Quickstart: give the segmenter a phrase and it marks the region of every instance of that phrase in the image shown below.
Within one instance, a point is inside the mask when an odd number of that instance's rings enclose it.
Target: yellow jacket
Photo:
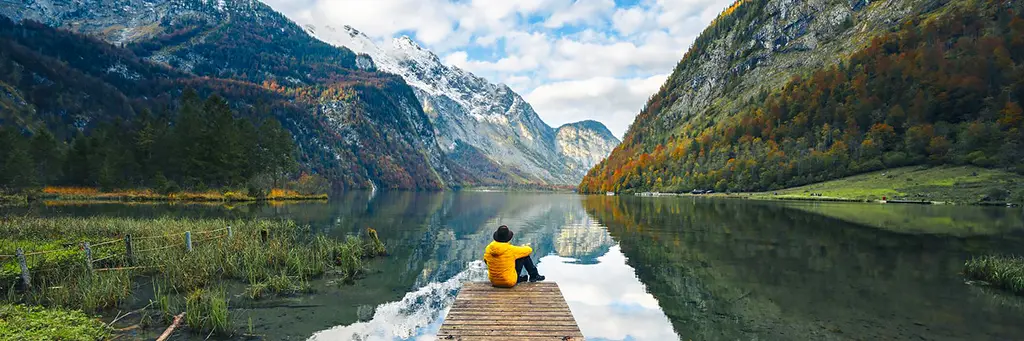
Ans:
[[[507,243],[492,241],[486,248],[484,252],[484,259],[488,268],[488,277],[493,286],[511,288],[517,284],[518,276],[515,267],[515,260],[532,254],[532,248],[528,246],[515,246]]]

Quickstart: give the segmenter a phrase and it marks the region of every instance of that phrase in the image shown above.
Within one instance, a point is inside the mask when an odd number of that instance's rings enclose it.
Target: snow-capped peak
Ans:
[[[396,48],[405,49],[409,49],[422,50],[422,47],[412,39],[409,37],[404,35],[401,37],[395,39],[394,44]]]
[[[370,40],[370,38],[364,33],[348,25],[343,25],[343,29],[350,37],[363,39]]]
[[[453,66],[446,66],[437,55],[422,47],[408,36],[395,37],[390,44],[375,40],[357,29],[345,25],[342,30],[327,29],[313,33],[317,38],[334,45],[347,47],[357,53],[368,55],[379,70],[399,75],[416,90],[417,96],[435,127],[439,145],[446,146],[468,145],[500,164],[534,177],[542,182],[559,183],[576,183],[595,161],[604,156],[605,148],[595,148],[590,153],[590,146],[616,145],[618,141],[614,139],[600,143],[592,143],[589,139],[578,148],[569,148],[556,141],[556,130],[544,123],[528,103],[506,85],[493,83]]]

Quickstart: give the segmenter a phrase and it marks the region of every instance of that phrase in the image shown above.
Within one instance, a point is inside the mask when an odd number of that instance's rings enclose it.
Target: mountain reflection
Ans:
[[[585,209],[602,223],[619,244],[629,263],[671,320],[675,331],[684,339],[705,340],[728,339],[937,339],[1021,339],[1024,333],[1017,310],[1011,305],[998,305],[964,285],[958,270],[971,251],[999,252],[1013,250],[1020,241],[1011,236],[962,238],[899,234],[848,223],[770,203],[690,198],[593,197],[584,198]]]
[[[416,194],[416,196],[444,196],[430,201],[443,203],[424,218],[424,235],[397,242],[414,247],[411,253],[425,255],[419,260],[422,265],[408,267],[420,270],[415,285],[401,298],[378,306],[376,314],[369,321],[339,326],[317,333],[315,340],[412,340],[433,339],[462,281],[487,280],[481,269],[482,250],[492,239],[491,234],[498,225],[508,225],[515,233],[514,243],[533,245],[540,271],[559,284],[584,334],[591,340],[663,340],[676,338],[668,319],[661,311],[655,298],[648,293],[605,228],[584,211],[580,196],[573,195],[496,193],[450,193],[446,194]],[[386,200],[386,193],[373,201]]]

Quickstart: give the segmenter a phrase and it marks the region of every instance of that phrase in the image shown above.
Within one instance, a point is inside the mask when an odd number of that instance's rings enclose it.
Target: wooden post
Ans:
[[[24,290],[29,290],[31,287],[31,283],[29,271],[26,259],[25,254],[22,248],[18,248],[16,251],[17,260],[19,264],[21,272],[21,276]]]
[[[231,225],[228,225],[227,228],[227,236],[229,239],[233,238],[233,231]]]
[[[192,252],[192,242],[191,235],[190,231],[185,231],[185,236],[186,252]]]
[[[84,242],[83,247],[85,252],[86,264],[87,268],[91,274],[93,269],[92,262],[92,253],[90,245],[88,242]]]
[[[269,235],[268,237],[269,232],[265,229],[260,231],[261,240],[263,244],[266,244],[268,240]]]
[[[133,248],[132,239],[130,233],[125,236],[126,258],[128,265],[134,265]]]

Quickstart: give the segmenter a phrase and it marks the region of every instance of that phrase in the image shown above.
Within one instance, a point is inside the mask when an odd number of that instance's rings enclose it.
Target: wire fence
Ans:
[[[30,268],[27,261],[30,257],[59,252],[64,252],[77,247],[84,252],[86,265],[92,272],[133,270],[155,268],[161,267],[159,265],[149,266],[128,266],[93,269],[92,266],[96,263],[122,257],[131,265],[136,255],[174,248],[183,248],[187,254],[192,251],[193,244],[201,243],[233,236],[231,225],[220,229],[196,232],[186,231],[182,233],[171,233],[160,235],[135,238],[130,235],[120,238],[101,241],[94,244],[87,242],[69,245],[62,248],[27,252],[19,248],[16,255],[0,255],[0,264],[10,260],[15,260],[21,268],[21,278],[25,287],[31,287],[31,273],[46,273],[68,268],[64,266],[58,266],[44,269]],[[161,238],[168,238],[175,236],[184,236],[184,245],[175,243],[139,250],[134,250],[139,242]],[[92,260],[92,249],[110,245],[114,245],[118,243],[124,243],[125,249],[123,254],[116,253]],[[207,237],[193,240],[193,235]],[[218,233],[226,230],[228,233]]]

